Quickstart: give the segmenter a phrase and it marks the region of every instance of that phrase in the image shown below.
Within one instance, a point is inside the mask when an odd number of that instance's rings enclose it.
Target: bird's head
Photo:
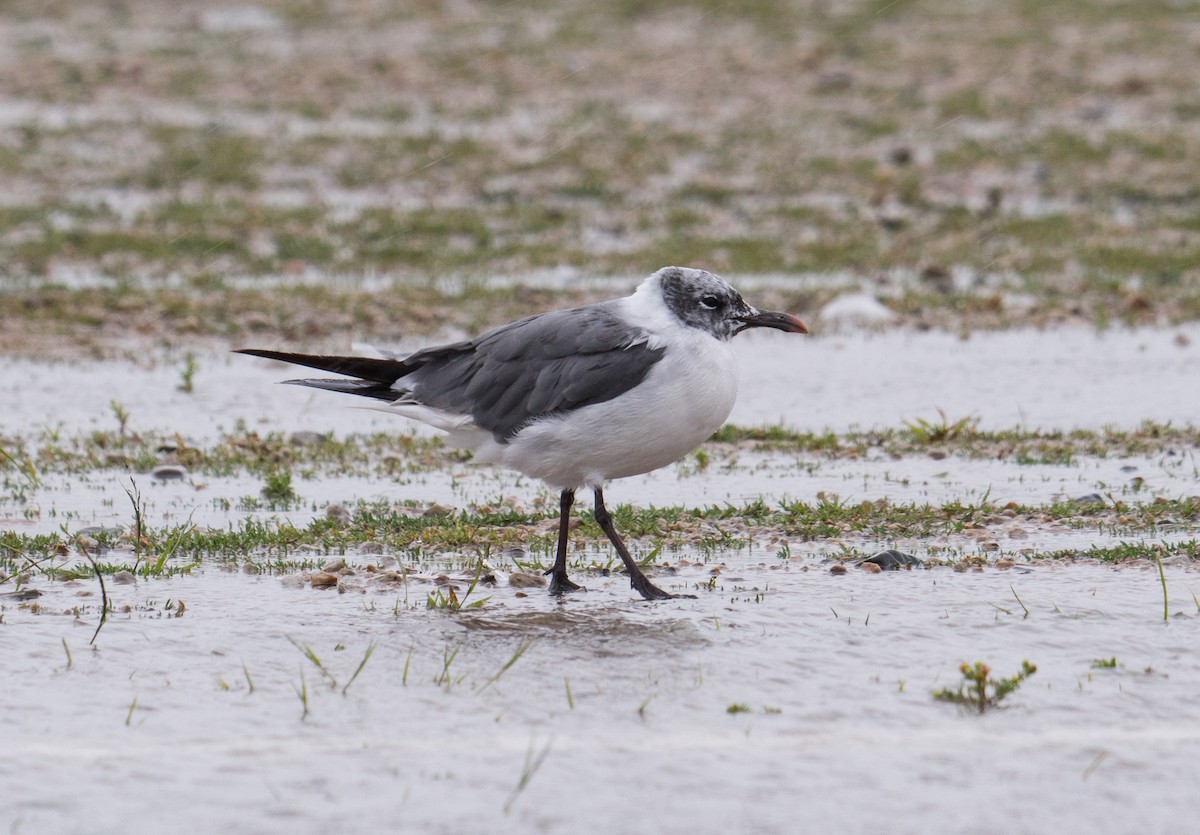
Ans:
[[[739,293],[721,277],[703,270],[680,267],[664,267],[651,277],[658,280],[664,302],[669,310],[684,324],[704,331],[716,338],[724,341],[749,328],[768,327],[792,333],[807,334],[808,330],[801,320],[791,314],[759,310],[747,304]]]

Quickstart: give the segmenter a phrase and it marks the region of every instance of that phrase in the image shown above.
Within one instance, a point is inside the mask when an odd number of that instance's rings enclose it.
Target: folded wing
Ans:
[[[475,339],[422,350],[401,359],[309,355],[251,349],[238,352],[345,375],[356,379],[305,379],[286,382],[404,404],[418,404],[454,415],[469,415],[474,424],[492,433],[498,442],[505,443],[532,421],[613,399],[640,384],[666,351],[643,330],[626,323],[604,304],[528,317],[498,328]]]

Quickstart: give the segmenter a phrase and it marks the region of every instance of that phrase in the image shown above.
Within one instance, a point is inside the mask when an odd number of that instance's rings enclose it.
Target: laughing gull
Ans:
[[[567,550],[570,513],[577,488],[594,490],[596,520],[614,546],[630,575],[631,586],[647,600],[677,597],[658,588],[643,574],[616,530],[603,499],[603,484],[613,479],[646,473],[677,461],[712,435],[730,415],[737,393],[737,365],[729,340],[744,330],[760,326],[805,335],[807,328],[795,315],[755,310],[723,278],[699,269],[666,267],[649,276],[629,297],[519,319],[467,341],[423,349],[405,357],[377,358],[311,355],[252,349],[238,352],[344,375],[355,379],[299,379],[286,382],[386,401],[385,410],[444,430],[453,444],[472,450],[476,461],[509,467],[561,491],[556,561],[549,572],[551,594],[580,590],[567,576]]]

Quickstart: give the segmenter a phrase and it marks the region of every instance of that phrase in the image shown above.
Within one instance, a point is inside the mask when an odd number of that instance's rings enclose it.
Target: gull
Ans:
[[[737,395],[737,366],[730,339],[749,328],[771,328],[800,335],[809,332],[797,316],[754,309],[724,278],[700,269],[666,266],[645,279],[630,296],[579,307],[533,315],[500,326],[473,339],[423,349],[403,357],[320,356],[249,348],[237,352],[344,375],[350,379],[297,379],[284,382],[385,401],[384,410],[444,430],[452,444],[473,451],[475,461],[506,467],[540,480],[561,493],[556,558],[550,574],[549,591],[557,595],[582,589],[568,578],[567,555],[570,514],[577,489],[593,490],[595,519],[620,556],[634,589],[647,601],[678,597],[655,586],[643,573],[619,535],[604,502],[603,489],[608,481],[649,472],[680,460],[708,438],[727,420]]]

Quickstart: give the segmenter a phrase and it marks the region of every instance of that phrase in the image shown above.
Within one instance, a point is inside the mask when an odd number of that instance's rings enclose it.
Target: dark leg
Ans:
[[[598,488],[595,491],[595,519],[610,540],[621,558],[631,578],[631,587],[648,600],[659,600],[677,598],[694,598],[694,595],[681,595],[671,594],[660,589],[650,582],[633,559],[616,530],[611,516],[604,504],[602,490]]]
[[[560,520],[556,559],[552,568],[547,572],[550,576],[549,590],[551,594],[560,595],[566,592],[581,590],[581,587],[568,579],[566,561],[567,555],[570,514],[575,495],[574,490],[568,489],[562,491],[560,497]]]

